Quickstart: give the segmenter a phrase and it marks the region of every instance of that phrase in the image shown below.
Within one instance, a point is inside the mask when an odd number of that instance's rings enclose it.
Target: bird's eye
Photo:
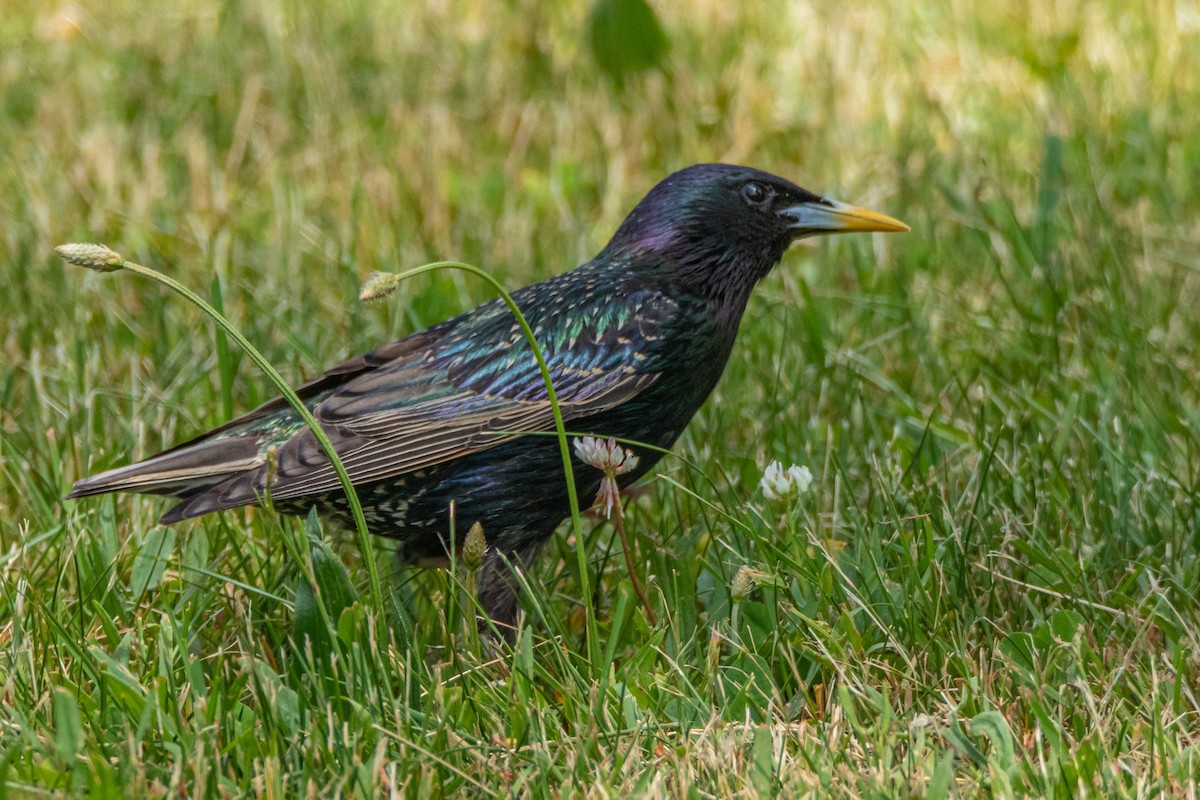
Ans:
[[[769,194],[768,190],[761,184],[756,182],[748,182],[742,186],[741,192],[744,198],[751,204],[759,204],[765,201]]]

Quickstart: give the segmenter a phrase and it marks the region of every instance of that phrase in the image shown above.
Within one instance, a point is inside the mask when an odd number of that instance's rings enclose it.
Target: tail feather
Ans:
[[[234,475],[255,469],[265,462],[261,443],[255,436],[206,439],[192,446],[167,452],[138,463],[100,473],[76,482],[66,498],[72,499],[121,491],[187,496],[227,480]]]
[[[263,470],[255,469],[228,476],[223,480],[208,487],[169,509],[158,521],[163,525],[171,525],[183,520],[259,502],[262,492],[260,486]]]

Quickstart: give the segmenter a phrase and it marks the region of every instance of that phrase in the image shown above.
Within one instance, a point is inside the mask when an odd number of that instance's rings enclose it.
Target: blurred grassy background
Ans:
[[[12,792],[219,796],[372,795],[384,792],[716,796],[1195,793],[1200,772],[1198,537],[1200,298],[1200,8],[1193,0],[1028,2],[654,4],[670,44],[662,66],[614,85],[588,49],[588,7],[531,0],[301,3],[181,0],[159,8],[118,0],[98,4],[10,3],[0,18],[0,691],[0,779]],[[363,275],[451,257],[484,266],[512,289],[571,267],[594,254],[641,195],[669,171],[707,159],[747,163],[909,222],[908,236],[838,238],[795,249],[756,294],[725,380],[629,517],[632,545],[662,620],[652,629],[632,603],[618,545],[605,525],[590,535],[607,656],[599,667],[582,659],[572,542],[559,536],[535,578],[533,629],[512,653],[494,657],[464,633],[454,580],[443,571],[394,576],[395,609],[345,616],[332,667],[291,644],[291,605],[307,561],[300,527],[250,510],[164,531],[153,526],[162,502],[129,498],[61,504],[72,480],[170,445],[267,398],[267,383],[235,358],[221,368],[210,327],[150,283],[74,272],[51,256],[61,241],[97,240],[214,295],[246,334],[295,382],[331,362],[450,316],[489,296],[485,288],[449,273],[416,280],[378,309],[353,300]],[[818,483],[783,523],[755,486],[769,458],[811,465]],[[759,572],[759,589],[732,605],[727,587],[742,565]],[[358,577],[351,537],[334,534],[338,551]]]

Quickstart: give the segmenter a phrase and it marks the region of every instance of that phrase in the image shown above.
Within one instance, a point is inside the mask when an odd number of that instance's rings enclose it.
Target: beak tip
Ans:
[[[808,229],[809,233],[831,233],[868,232],[901,233],[911,231],[910,226],[896,219],[883,214],[829,199],[825,199],[817,203],[803,203],[788,209],[788,213],[795,221],[794,228]]]

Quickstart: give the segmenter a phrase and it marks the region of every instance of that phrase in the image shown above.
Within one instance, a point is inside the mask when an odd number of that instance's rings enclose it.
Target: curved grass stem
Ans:
[[[158,271],[130,261],[101,245],[87,244],[60,245],[56,250],[67,262],[104,272],[125,269],[153,280],[175,291],[213,320],[228,336],[263,372],[310,430],[331,462],[346,495],[358,534],[362,557],[367,566],[372,602],[377,610],[383,607],[382,592],[369,534],[361,505],[349,476],[334,447],[313,415],[283,378],[254,346],[214,307],[180,282]],[[537,361],[551,407],[564,471],[575,539],[581,591],[585,603],[587,648],[590,664],[597,669],[601,663],[598,637],[579,506],[565,424],[547,363],[531,327],[513,298],[496,279],[479,267],[461,262],[444,261],[430,263],[392,275],[393,285],[422,273],[445,269],[461,270],[480,278],[493,287],[513,314]]]
[[[537,361],[551,407],[564,471],[575,541],[581,593],[585,607],[587,649],[590,663],[594,669],[600,668],[602,662],[585,547],[579,502],[572,468],[570,446],[565,424],[548,365],[531,327],[514,299],[494,277],[479,267],[462,262],[441,261],[428,263],[412,269],[393,274],[389,289],[404,280],[428,272],[444,269],[460,270],[480,278],[493,287],[514,316]]]
[[[300,398],[282,376],[227,318],[206,301],[186,286],[175,279],[156,270],[131,261],[98,245],[64,245],[55,249],[67,262],[102,271],[112,271],[124,269],[155,281],[174,291],[209,317],[254,363],[265,375],[311,431],[331,463],[345,493],[355,523],[362,559],[366,566],[372,605],[377,610],[383,610],[383,595],[371,540],[361,504],[348,474],[329,438]]]
[[[624,527],[624,515],[622,507],[618,507],[614,525],[620,539],[628,573],[634,590],[641,603],[647,619],[651,627],[656,627],[658,623],[657,617],[637,575],[629,542]]]

